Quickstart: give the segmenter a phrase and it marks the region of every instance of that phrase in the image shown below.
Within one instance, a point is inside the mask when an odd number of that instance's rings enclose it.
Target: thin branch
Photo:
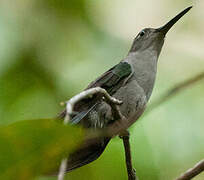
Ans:
[[[65,172],[66,174],[67,164],[67,160],[68,162],[67,158],[66,158],[62,160],[61,163],[59,170],[58,176],[58,180],[64,180]],[[68,124],[68,123],[70,120],[70,115],[72,111],[72,106],[68,106],[70,107],[67,107],[66,111],[69,113],[66,113],[66,115],[64,119],[64,124]]]
[[[185,81],[178,84],[174,87],[168,91],[162,96],[157,100],[155,101],[151,104],[149,106],[145,113],[145,114],[151,112],[151,111],[159,106],[168,100],[176,95],[183,90],[184,90],[198,82],[204,79],[204,72],[201,73]]]
[[[64,124],[67,124],[70,120],[70,116],[72,115],[75,104],[83,99],[88,98],[86,97],[91,97],[95,94],[101,94],[105,101],[111,106],[114,117],[117,119],[123,118],[123,117],[119,109],[118,105],[122,104],[122,101],[120,101],[115,98],[110,96],[106,91],[106,90],[99,87],[97,87],[95,88],[89,89],[82,92],[73,97],[68,101],[67,100],[66,111],[66,115],[64,119]],[[68,159],[66,158],[67,159],[63,159],[61,163],[58,175],[58,180],[63,180],[66,172]]]
[[[123,143],[125,150],[125,155],[126,165],[128,176],[128,180],[139,180],[136,176],[136,172],[132,165],[131,149],[130,147],[129,136],[130,136],[128,131],[124,131],[124,133],[120,135],[120,137],[123,141]]]
[[[59,170],[58,176],[58,180],[64,180],[65,172],[66,174],[67,163],[67,159],[63,159],[61,162],[61,164]]]
[[[167,92],[157,100],[152,103],[148,108],[145,113],[146,114],[157,108],[159,106],[167,101],[171,98],[178,94],[180,92],[184,90],[198,82],[202,80],[204,80],[204,72],[201,73],[185,81],[178,84]],[[201,173],[203,170],[204,172],[204,160],[203,160],[198,163],[192,168],[187,171],[182,175],[178,178],[175,180],[190,180],[194,177]]]
[[[115,98],[110,96],[105,89],[98,87],[94,88],[93,88],[83,91],[70,99],[67,103],[66,109],[68,114],[72,115],[71,114],[73,113],[73,108],[77,102],[78,102],[86,98],[91,97],[96,94],[100,94],[104,97],[106,102],[113,108],[111,109],[117,109],[116,106],[117,105],[121,105],[122,103],[122,101],[118,100]]]
[[[197,163],[194,167],[186,171],[186,172],[176,179],[177,180],[190,180],[199,174],[204,171],[204,160],[201,160],[201,161]]]

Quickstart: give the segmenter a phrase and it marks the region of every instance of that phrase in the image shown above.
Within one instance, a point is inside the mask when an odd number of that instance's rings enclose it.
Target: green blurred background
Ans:
[[[0,5],[0,125],[26,119],[51,118],[61,111],[60,102],[68,99],[84,89],[88,83],[122,59],[127,53],[133,39],[143,27],[158,27],[162,25],[184,8],[193,4],[194,8],[169,32],[159,60],[156,85],[150,103],[156,99],[164,92],[177,83],[187,79],[200,72],[204,71],[204,38],[203,34],[204,24],[204,1],[200,0],[195,1],[157,0],[146,0],[142,1],[130,0],[39,0],[20,1],[1,0]],[[142,118],[130,129],[133,159],[140,180],[171,180],[192,166],[204,157],[204,113],[203,109],[204,101],[204,83],[203,81],[186,90]],[[96,180],[114,179],[123,180],[127,177],[124,160],[124,153],[121,140],[115,138],[110,143],[101,157],[92,163],[68,174],[66,179],[75,180]],[[36,180],[53,180],[57,177],[41,177]],[[204,174],[194,178],[198,180],[204,179]]]

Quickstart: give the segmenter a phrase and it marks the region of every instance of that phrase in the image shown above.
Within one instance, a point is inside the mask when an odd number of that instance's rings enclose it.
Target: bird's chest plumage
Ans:
[[[119,99],[124,102],[123,103],[120,107],[122,114],[128,118],[135,115],[137,113],[138,109],[142,108],[146,105],[147,99],[146,101],[146,96],[144,90],[139,86],[137,81],[134,79],[130,79],[130,81],[124,86],[119,89],[114,95],[117,99]]]

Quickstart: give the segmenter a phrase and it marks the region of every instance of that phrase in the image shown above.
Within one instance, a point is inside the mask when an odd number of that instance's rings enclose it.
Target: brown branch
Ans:
[[[139,180],[136,176],[136,172],[132,165],[131,149],[130,146],[129,137],[129,133],[128,131],[124,131],[120,136],[120,137],[123,141],[123,143],[125,151],[125,155],[126,165],[128,176],[128,180]]]
[[[117,105],[121,105],[122,103],[122,101],[118,100],[115,98],[110,96],[105,89],[98,87],[94,88],[93,88],[83,91],[70,99],[67,103],[66,109],[68,114],[71,115],[73,112],[74,107],[76,103],[86,98],[91,97],[96,94],[101,95],[102,95],[103,99],[110,105],[114,112],[117,116],[118,117],[120,117],[120,113],[118,111]]]
[[[167,92],[157,100],[152,103],[148,108],[145,113],[146,114],[150,112],[176,95],[180,92],[184,90],[198,82],[202,80],[204,80],[204,72],[201,73],[185,81],[178,84]],[[192,168],[187,171],[182,175],[178,178],[175,180],[190,180],[194,177],[201,173],[203,170],[204,172],[204,160],[203,160],[198,163]]]
[[[201,173],[202,172],[204,171],[204,160],[201,160],[201,161],[197,163],[194,167],[188,170],[179,177],[175,180],[190,180]]]
[[[167,92],[157,100],[152,103],[149,107],[145,113],[145,114],[150,112],[168,100],[176,95],[180,92],[184,90],[198,82],[202,80],[204,80],[204,72],[201,73],[185,81],[178,84]],[[191,180],[191,179],[199,174],[204,171],[204,160],[203,160],[198,163],[192,168],[187,171],[178,178],[175,180]]]
[[[151,111],[159,106],[168,100],[176,95],[183,90],[184,90],[189,87],[195,84],[195,83],[200,81],[204,79],[204,72],[201,73],[185,81],[178,84],[174,87],[168,91],[162,96],[157,100],[155,101],[151,104],[149,106],[145,113],[147,113],[151,112]]]
[[[64,124],[67,124],[70,120],[70,115],[72,115],[75,104],[83,99],[88,98],[86,97],[91,97],[95,94],[102,95],[103,100],[105,101],[111,106],[113,114],[116,119],[123,119],[123,117],[119,109],[118,105],[122,104],[122,101],[120,101],[116,99],[115,98],[110,96],[106,91],[106,90],[99,87],[94,88],[90,89],[89,89],[82,92],[73,97],[67,102],[66,109],[66,114],[64,120]],[[58,175],[58,180],[63,180],[66,172],[67,164],[67,158],[65,159],[63,159],[61,163]]]

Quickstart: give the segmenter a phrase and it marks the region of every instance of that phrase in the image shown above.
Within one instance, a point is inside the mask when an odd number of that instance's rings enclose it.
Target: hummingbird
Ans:
[[[90,83],[86,89],[97,87],[104,88],[110,95],[123,102],[119,107],[122,115],[129,119],[139,114],[139,116],[144,112],[147,103],[152,93],[156,76],[158,59],[167,33],[175,23],[189,11],[193,7],[191,6],[182,11],[167,23],[159,28],[146,28],[140,31],[138,35],[136,36],[130,49],[126,57],[116,65],[107,71],[94,81]],[[74,110],[77,114],[73,115],[69,123],[75,125],[79,125],[85,128],[98,129],[102,129],[108,127],[116,121],[113,116],[110,105],[96,97],[85,99],[77,103]],[[102,154],[112,137],[100,137],[93,143],[89,145],[85,142],[69,156],[67,166],[67,172],[87,164],[97,159]],[[66,115],[66,109],[58,116],[62,120]],[[134,122],[128,122],[128,127],[135,123]]]

